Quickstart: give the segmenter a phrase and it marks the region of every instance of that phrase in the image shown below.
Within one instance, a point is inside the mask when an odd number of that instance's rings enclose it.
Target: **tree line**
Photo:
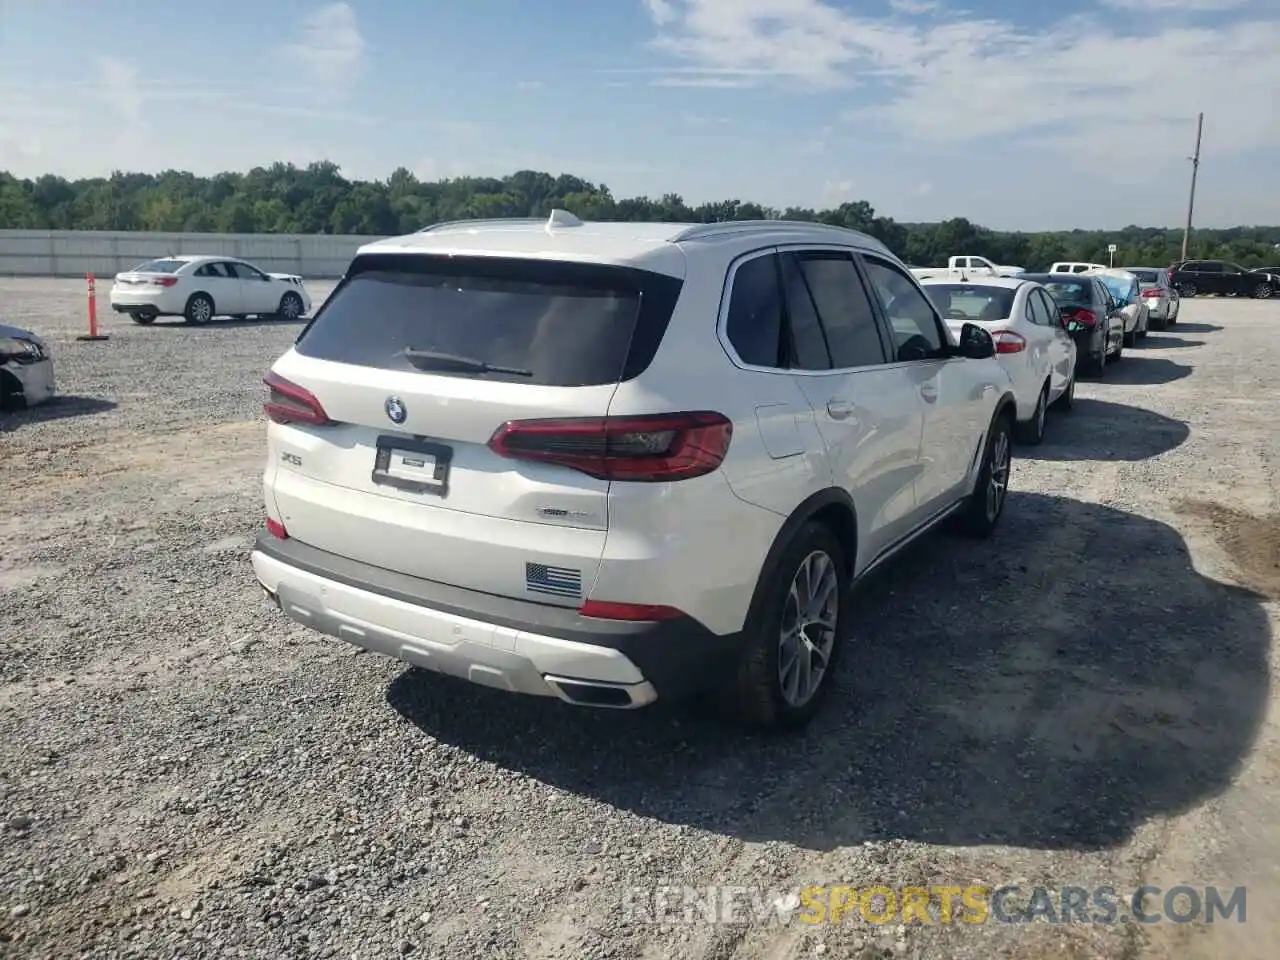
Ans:
[[[502,178],[466,177],[427,182],[401,167],[383,182],[344,179],[337,164],[325,161],[301,167],[285,163],[204,177],[176,170],[156,174],[116,172],[108,178],[69,180],[51,174],[24,180],[0,170],[0,229],[22,229],[386,235],[410,233],[434,222],[474,218],[546,216],[552,208],[564,208],[584,219],[631,221],[714,221],[781,218],[814,221],[860,230],[878,238],[910,265],[933,266],[956,254],[980,255],[1000,263],[1042,270],[1055,260],[1107,262],[1107,244],[1117,243],[1116,265],[1165,265],[1180,256],[1182,229],[1130,226],[1114,231],[1009,232],[989,229],[959,217],[935,223],[903,223],[877,213],[866,201],[846,202],[832,209],[790,208],[781,210],[734,198],[691,206],[680,196],[615,198],[608,187],[575,176],[523,170]],[[1248,267],[1273,265],[1280,261],[1280,226],[1193,230],[1189,256],[1230,260]]]

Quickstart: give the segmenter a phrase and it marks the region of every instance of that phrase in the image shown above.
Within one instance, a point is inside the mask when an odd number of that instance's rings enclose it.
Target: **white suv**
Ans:
[[[630,708],[715,687],[748,720],[770,727],[797,727],[810,720],[828,689],[848,623],[848,586],[907,542],[949,516],[978,537],[990,533],[1002,512],[1009,477],[1014,398],[989,333],[970,324],[954,339],[915,279],[881,243],[858,232],[797,222],[585,223],[559,210],[547,220],[462,221],[363,246],[330,298],[267,375],[268,457],[264,478],[267,522],[251,558],[269,600],[298,622],[372,651],[481,684],[593,706]]]

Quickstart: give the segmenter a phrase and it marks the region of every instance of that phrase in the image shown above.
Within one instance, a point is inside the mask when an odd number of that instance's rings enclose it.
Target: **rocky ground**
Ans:
[[[838,695],[806,736],[781,741],[747,737],[696,707],[604,715],[446,682],[311,634],[263,606],[246,555],[261,520],[261,375],[300,329],[281,323],[134,326],[106,316],[110,341],[83,344],[83,282],[0,279],[3,318],[47,335],[56,354],[61,400],[0,422],[0,955],[18,957],[664,958],[935,957],[974,959],[1274,957],[1280,830],[1271,636],[1280,610],[1280,509],[1277,505],[1279,302],[1189,300],[1174,331],[1154,333],[1099,382],[1081,383],[1075,411],[1051,416],[1045,445],[1022,453],[1002,531],[984,546],[936,537],[866,585]],[[807,884],[1115,886],[1123,903],[1137,885],[1249,887],[1246,923],[872,924],[852,914],[838,924],[782,923],[769,898]],[[750,923],[653,922],[633,908],[660,886],[706,888],[740,884],[761,912]]]

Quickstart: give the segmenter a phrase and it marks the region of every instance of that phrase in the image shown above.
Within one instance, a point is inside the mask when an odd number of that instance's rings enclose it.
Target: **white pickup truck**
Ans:
[[[952,256],[945,267],[922,268],[918,267],[911,268],[911,272],[919,279],[942,277],[966,278],[984,276],[1015,277],[1025,273],[1025,268],[1018,266],[998,265],[983,257],[971,256]]]

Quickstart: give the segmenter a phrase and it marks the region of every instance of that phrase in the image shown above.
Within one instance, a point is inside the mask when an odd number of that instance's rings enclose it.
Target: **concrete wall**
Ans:
[[[66,231],[0,230],[0,276],[83,277],[87,272],[106,279],[146,261],[168,255],[205,254],[232,256],[247,260],[266,271],[296,273],[310,279],[340,278],[359,245],[379,238],[347,235],[283,235]]]

